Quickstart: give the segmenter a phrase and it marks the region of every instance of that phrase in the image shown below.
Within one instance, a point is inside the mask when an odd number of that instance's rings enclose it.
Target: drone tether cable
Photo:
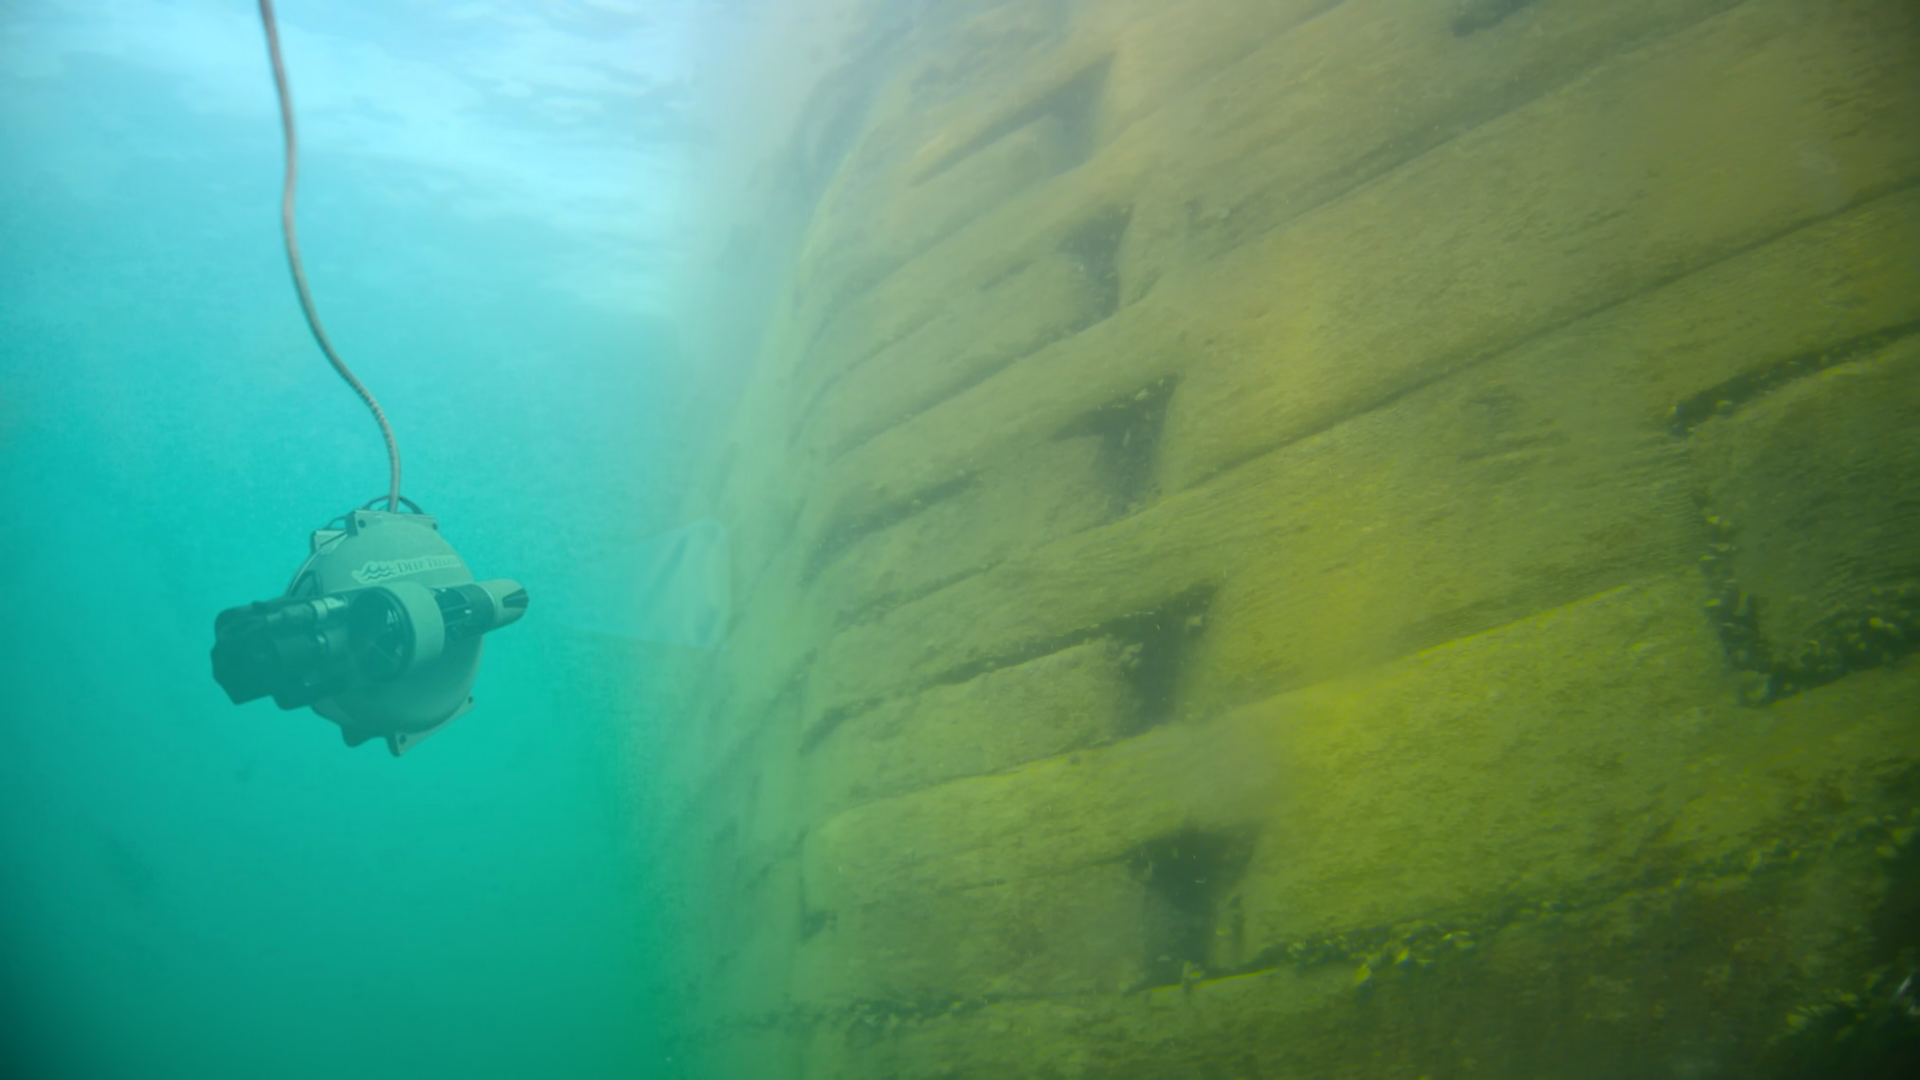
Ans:
[[[331,345],[311,296],[298,245],[295,222],[295,200],[298,164],[294,115],[271,0],[258,0],[275,79],[286,146],[286,166],[282,205],[282,223],[292,275],[305,318],[316,341],[336,372],[360,396],[372,413],[384,437],[390,463],[390,484],[387,499],[388,510],[397,513],[401,511],[401,464],[397,442],[389,422],[376,398],[353,373]]]

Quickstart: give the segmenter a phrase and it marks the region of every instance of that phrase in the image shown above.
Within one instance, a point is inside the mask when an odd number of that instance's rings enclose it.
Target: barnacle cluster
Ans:
[[[1739,550],[1734,524],[1710,509],[1704,512],[1710,538],[1700,564],[1712,595],[1705,605],[1728,659],[1736,669],[1758,675],[1746,693],[1747,704],[1761,705],[1830,683],[1850,673],[1889,665],[1920,647],[1920,584],[1876,586],[1869,590],[1865,602],[1822,619],[1807,630],[1801,641],[1771,642],[1761,630],[1759,616],[1764,600],[1748,592],[1738,577],[1734,557]]]
[[[1353,986],[1364,991],[1376,984],[1376,979],[1386,972],[1411,973],[1424,971],[1445,958],[1470,953],[1480,945],[1474,931],[1465,927],[1418,920],[1368,932],[1330,935],[1289,944],[1283,951],[1286,961],[1304,967],[1333,963],[1353,965]]]
[[[1706,552],[1701,556],[1701,569],[1707,580],[1712,594],[1706,605],[1729,661],[1739,670],[1766,673],[1771,665],[1770,651],[1760,631],[1757,616],[1758,602],[1742,585],[1737,576],[1733,555],[1738,551],[1733,523],[1709,510],[1704,515],[1710,534]]]
[[[1912,857],[1914,839],[1920,835],[1920,807],[1911,807],[1905,812],[1870,813],[1834,823],[1829,827],[1791,837],[1781,837],[1749,850],[1743,857],[1748,875],[1771,873],[1799,862],[1805,857],[1824,857],[1838,851],[1851,848],[1869,849],[1882,860],[1898,860]],[[1729,864],[1720,869],[1733,869]]]
[[[1912,324],[1906,324],[1837,343],[1821,350],[1797,354],[1758,369],[1747,372],[1701,391],[1674,405],[1668,415],[1669,430],[1673,435],[1686,436],[1712,417],[1729,415],[1745,405],[1790,383],[1839,365],[1869,358],[1880,349],[1913,333]]]
[[[1871,1070],[1872,1065],[1920,1059],[1920,974],[1910,949],[1893,965],[1877,968],[1854,990],[1831,990],[1787,1012],[1784,1033],[1777,1039],[1789,1049],[1807,1075],[1891,1075]]]
[[[1920,585],[1873,588],[1866,607],[1833,615],[1814,625],[1806,639],[1790,648],[1777,649],[1772,675],[1780,681],[1781,696],[1834,681],[1851,672],[1887,665],[1912,652],[1920,637]]]

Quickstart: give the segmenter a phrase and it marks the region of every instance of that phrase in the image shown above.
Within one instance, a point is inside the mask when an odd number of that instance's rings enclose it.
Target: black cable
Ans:
[[[397,512],[403,501],[401,497],[401,463],[397,442],[389,422],[377,400],[352,372],[331,345],[311,297],[298,246],[295,222],[295,200],[298,164],[294,115],[271,0],[259,0],[279,102],[286,147],[286,169],[282,203],[282,224],[293,278],[305,318],[315,339],[336,372],[355,390],[371,411],[382,432],[390,462],[389,507]]]

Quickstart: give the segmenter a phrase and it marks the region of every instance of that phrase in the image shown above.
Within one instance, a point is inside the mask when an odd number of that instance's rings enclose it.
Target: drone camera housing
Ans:
[[[382,737],[396,756],[470,709],[485,634],[518,620],[527,609],[527,592],[508,578],[477,581],[429,515],[361,509],[312,534],[310,554],[282,597],[228,609],[215,618],[214,676],[236,704],[271,695],[281,709],[309,708],[338,725],[349,746]]]

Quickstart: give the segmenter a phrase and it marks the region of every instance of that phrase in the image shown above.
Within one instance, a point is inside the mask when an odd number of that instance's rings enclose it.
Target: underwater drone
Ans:
[[[236,705],[268,696],[283,710],[307,708],[338,725],[348,746],[382,738],[396,757],[471,708],[484,634],[519,620],[528,605],[527,591],[511,579],[478,580],[439,532],[436,520],[400,494],[401,467],[396,438],[379,403],[332,348],[313,303],[300,257],[294,219],[297,161],[294,119],[271,0],[259,1],[280,107],[287,154],[281,221],[296,291],[313,337],[336,372],[364,400],[385,437],[390,469],[388,493],[334,519],[311,535],[309,552],[282,597],[223,610],[216,618],[212,663],[214,677]]]

